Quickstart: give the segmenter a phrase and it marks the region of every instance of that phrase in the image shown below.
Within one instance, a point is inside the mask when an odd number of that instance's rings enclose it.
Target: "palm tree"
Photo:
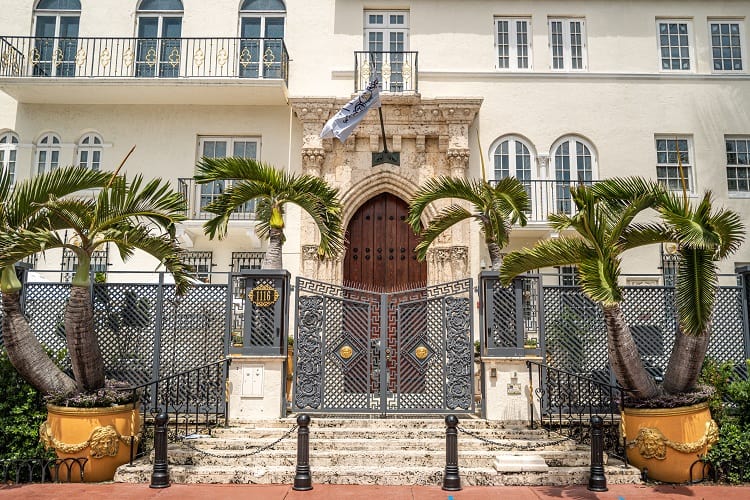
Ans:
[[[3,169],[0,173],[0,237],[3,241],[0,255],[10,255],[9,243],[14,233],[24,230],[44,230],[49,227],[41,206],[46,201],[62,197],[81,190],[104,187],[112,175],[81,167],[65,167],[12,186],[9,171]],[[21,312],[20,299],[21,284],[16,275],[14,264],[21,258],[1,264],[0,288],[2,293],[4,347],[12,364],[23,378],[45,393],[75,391],[75,384],[49,357],[35,335],[31,331],[27,319]]]
[[[526,223],[526,214],[530,209],[530,202],[524,186],[514,176],[499,180],[493,185],[486,181],[464,179],[441,176],[427,181],[418,191],[411,201],[407,221],[415,232],[419,232],[421,228],[421,217],[427,206],[436,201],[446,199],[457,199],[469,202],[472,206],[472,212],[455,203],[441,209],[438,214],[421,233],[421,240],[415,249],[418,259],[424,260],[429,247],[439,235],[455,224],[468,219],[474,219],[479,222],[489,253],[493,270],[499,270],[502,262],[501,249],[508,243],[511,226],[517,222],[523,227]]]
[[[718,261],[726,258],[737,250],[744,239],[744,226],[736,213],[725,209],[712,210],[712,195],[708,191],[697,205],[692,206],[674,193],[665,193],[658,204],[662,217],[671,229],[674,239],[679,245],[678,271],[675,286],[676,290],[677,328],[675,345],[670,356],[663,383],[665,392],[672,394],[687,392],[694,388],[700,374],[710,338],[711,321],[718,283]]]
[[[632,392],[633,399],[652,399],[663,390],[671,394],[685,392],[694,387],[705,352],[705,344],[701,353],[699,346],[707,342],[717,280],[716,259],[726,257],[739,246],[743,229],[735,213],[723,210],[711,214],[710,194],[695,208],[654,182],[637,178],[612,178],[590,187],[582,186],[571,188],[571,194],[579,212],[574,216],[551,214],[550,221],[555,230],[574,229],[579,237],[563,236],[555,240],[542,241],[530,249],[513,252],[506,257],[500,273],[501,281],[507,284],[517,275],[533,269],[564,265],[578,265],[582,291],[602,307],[608,336],[608,352],[612,369],[620,385]],[[676,288],[679,332],[662,388],[658,387],[652,376],[647,373],[621,309],[622,293],[619,283],[621,256],[626,251],[640,246],[667,242],[678,242],[682,257]],[[650,207],[657,209],[663,220],[652,222],[634,222],[634,218]]]
[[[38,204],[48,226],[39,225],[10,232],[0,240],[2,251],[0,265],[6,267],[31,254],[53,248],[64,248],[74,252],[78,259],[78,266],[71,283],[70,296],[64,319],[66,339],[77,389],[88,393],[104,387],[104,365],[94,328],[90,284],[90,264],[92,255],[97,248],[110,243],[118,248],[120,256],[126,261],[137,249],[147,252],[159,260],[174,275],[178,293],[184,293],[189,285],[186,268],[180,262],[180,249],[174,237],[174,224],[184,219],[184,202],[182,196],[158,178],[144,183],[142,176],[137,176],[129,183],[125,177],[108,173],[108,182],[95,197],[89,199],[77,197],[53,198]],[[60,239],[60,229],[70,229],[76,236],[68,241]],[[47,393],[54,392],[54,387],[43,385],[39,389]],[[44,182],[43,176],[37,176],[28,183]]]
[[[254,160],[235,157],[231,158],[204,158],[198,162],[198,172],[195,178],[199,184],[232,179],[236,181],[203,210],[217,215],[204,224],[204,229],[211,239],[225,237],[231,214],[249,202],[255,201],[258,221],[257,231],[260,236],[269,238],[269,245],[262,264],[263,269],[282,269],[282,246],[285,240],[284,231],[284,206],[288,203],[296,204],[311,216],[320,232],[319,257],[336,256],[343,250],[344,244],[341,216],[342,212],[337,190],[330,187],[323,179],[308,175],[287,174],[269,165]]]

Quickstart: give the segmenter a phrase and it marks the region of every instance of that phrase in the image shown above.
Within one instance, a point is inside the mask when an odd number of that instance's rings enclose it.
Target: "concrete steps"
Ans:
[[[443,418],[406,418],[394,419],[364,418],[322,418],[314,416],[310,428],[310,464],[314,483],[393,485],[403,484],[441,485],[445,464],[445,426]],[[459,431],[458,440],[460,474],[464,485],[561,485],[587,483],[588,479],[590,450],[541,429],[530,430],[518,424],[503,424],[464,416],[458,425],[475,436]],[[211,483],[292,484],[295,473],[296,453],[296,431],[268,449],[257,451],[274,443],[294,425],[295,419],[287,418],[271,421],[243,423],[215,430],[211,437],[199,436],[169,446],[168,456],[172,481],[180,483]],[[125,465],[116,471],[115,482],[149,482],[152,468],[150,456],[131,467]],[[639,471],[611,462],[605,466],[609,483],[635,483],[640,481]],[[489,445],[476,437],[494,442]]]

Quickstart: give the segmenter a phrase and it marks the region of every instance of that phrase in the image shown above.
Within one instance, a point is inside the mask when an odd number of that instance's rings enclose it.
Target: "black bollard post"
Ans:
[[[155,455],[151,480],[150,488],[166,488],[170,486],[170,481],[167,458],[167,423],[169,419],[165,411],[161,411],[155,418],[154,443],[154,449]]]
[[[297,459],[296,472],[292,489],[298,491],[305,491],[313,489],[309,463],[309,430],[310,418],[307,414],[302,414],[297,417],[298,430],[297,451]]]
[[[457,440],[457,426],[459,422],[458,418],[454,415],[448,415],[445,419],[446,427],[446,463],[442,489],[448,491],[457,491],[461,490],[461,482],[459,474]]]
[[[588,490],[598,492],[603,492],[608,491],[604,472],[603,449],[603,419],[597,415],[591,416],[591,444],[590,477],[588,485]]]

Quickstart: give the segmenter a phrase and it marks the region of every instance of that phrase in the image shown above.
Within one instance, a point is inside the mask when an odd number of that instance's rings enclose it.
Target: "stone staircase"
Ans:
[[[380,419],[375,416],[360,418],[324,418],[313,416],[310,428],[310,465],[314,484],[441,485],[445,465],[445,425],[443,418],[416,418]],[[463,416],[458,426],[466,430],[458,435],[459,466],[462,485],[563,485],[588,483],[590,450],[541,429],[531,430],[519,425],[510,425]],[[283,437],[296,421],[293,417],[277,420],[238,424],[232,427],[215,429],[212,437],[199,436],[170,446],[168,452],[171,480],[178,483],[219,483],[292,484],[295,472],[296,454],[296,431],[267,449],[257,452],[258,448],[266,447]],[[153,455],[130,466],[121,466],[114,477],[116,482],[150,482]],[[638,470],[605,457],[605,473],[609,484],[638,483],[641,477]],[[491,446],[477,438],[487,439],[499,444]]]

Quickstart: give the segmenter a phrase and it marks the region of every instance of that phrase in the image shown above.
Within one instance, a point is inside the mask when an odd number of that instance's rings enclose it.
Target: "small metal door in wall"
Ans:
[[[389,293],[375,293],[298,278],[296,288],[295,369],[293,407],[296,411],[397,413],[410,412],[452,412],[473,411],[473,351],[471,310],[472,296],[471,279],[420,289]]]

